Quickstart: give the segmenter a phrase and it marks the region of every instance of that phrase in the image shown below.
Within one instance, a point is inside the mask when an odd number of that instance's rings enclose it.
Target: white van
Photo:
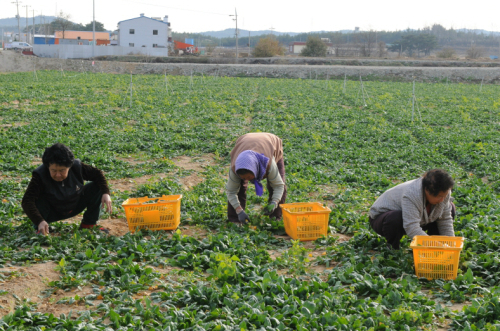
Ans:
[[[5,43],[4,47],[5,49],[9,49],[18,50],[18,49],[22,50],[27,49],[31,49],[32,47],[31,45],[25,42],[13,42],[11,43]]]

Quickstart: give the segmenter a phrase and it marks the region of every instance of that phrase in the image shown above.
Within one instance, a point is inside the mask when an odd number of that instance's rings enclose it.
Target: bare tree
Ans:
[[[466,57],[472,59],[476,59],[484,56],[484,49],[475,45],[471,45],[471,47],[467,50],[466,55]]]
[[[359,45],[360,52],[362,56],[366,57],[370,57],[372,53],[374,46],[376,42],[376,32],[372,30],[368,31],[365,31],[358,34],[357,34]]]
[[[67,14],[62,11],[61,10],[57,17],[53,22],[54,26],[62,30],[63,37],[61,38],[65,39],[65,31],[70,29],[73,25],[74,24],[70,21],[71,15]]]
[[[385,42],[381,41],[380,40],[377,44],[377,56],[379,57],[383,57],[387,55],[386,44]]]
[[[211,43],[207,44],[206,48],[207,54],[210,54],[211,55],[215,50],[217,46],[218,45],[214,42],[209,42]]]
[[[442,50],[436,53],[437,57],[442,58],[452,58],[456,56],[456,50],[451,47],[444,47]]]

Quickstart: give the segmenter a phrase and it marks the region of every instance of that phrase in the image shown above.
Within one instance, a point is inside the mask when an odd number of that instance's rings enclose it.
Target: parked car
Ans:
[[[13,42],[11,43],[5,43],[4,48],[7,49],[18,50],[31,49],[32,47],[31,45],[25,42]]]

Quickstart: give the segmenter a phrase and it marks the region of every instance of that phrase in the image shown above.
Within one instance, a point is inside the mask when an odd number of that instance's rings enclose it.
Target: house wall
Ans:
[[[89,41],[84,39],[79,40],[75,39],[59,39],[59,44],[64,45],[89,45]]]
[[[157,44],[160,47],[168,47],[168,27],[167,23],[146,17],[137,18],[119,22],[119,46],[132,48],[129,44],[134,44],[133,48],[148,47],[153,47],[153,44]],[[158,35],[153,35],[153,30],[158,30]],[[134,34],[130,34],[130,29],[134,29]]]
[[[67,59],[84,59],[92,57],[92,45],[60,45],[33,45],[33,53],[40,57]],[[168,48],[138,47],[129,47],[115,46],[111,47],[101,46],[94,46],[94,56],[113,56],[136,55],[159,56],[163,57],[168,56]]]
[[[293,53],[296,54],[300,53],[301,52],[304,47],[305,49],[305,45],[293,45]]]
[[[56,44],[58,43],[58,39],[49,37],[48,38],[42,37],[34,37],[34,44]]]
[[[91,41],[93,40],[93,32],[91,31],[75,31],[69,30],[64,32],[64,39],[85,39]],[[95,32],[95,36],[96,40],[109,40],[110,36],[109,32]],[[63,39],[63,32],[61,31],[55,31],[55,37],[58,38]]]

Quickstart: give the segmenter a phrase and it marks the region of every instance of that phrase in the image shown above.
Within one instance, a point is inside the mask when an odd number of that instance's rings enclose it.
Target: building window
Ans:
[[[158,44],[153,44],[153,48],[158,47]]]
[[[153,30],[153,35],[158,35],[158,30]]]
[[[129,47],[134,47],[134,43],[129,43]]]
[[[135,34],[135,29],[130,29],[129,32],[129,34]]]

